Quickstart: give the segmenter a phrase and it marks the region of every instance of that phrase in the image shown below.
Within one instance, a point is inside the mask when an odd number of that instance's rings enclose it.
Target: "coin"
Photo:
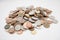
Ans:
[[[17,30],[17,34],[22,34],[23,32],[23,30],[19,30],[18,32]]]
[[[22,18],[24,17],[17,17],[17,21],[20,23],[24,23],[26,21]]]
[[[24,11],[19,11],[18,14],[19,17],[23,17],[25,13]]]
[[[10,24],[9,26],[8,24],[4,26],[5,29],[9,29],[10,28]]]
[[[28,28],[27,29],[32,27],[32,23],[28,21],[23,24],[24,28]]]
[[[36,21],[31,19],[33,18],[29,18],[29,21],[33,23]]]
[[[38,27],[38,25],[41,25],[41,21],[39,20],[38,20],[33,24],[31,24],[35,27]]]
[[[31,19],[38,20],[38,18],[36,17],[31,17],[33,18]]]
[[[40,11],[35,10],[36,13],[40,13]]]
[[[43,25],[45,28],[49,28],[50,26],[50,24],[46,22],[46,23],[43,24]]]
[[[32,31],[31,30],[31,34],[35,35],[36,34],[36,30]]]
[[[16,32],[17,31],[21,29],[21,25],[16,25],[15,28]]]
[[[7,17],[6,19],[6,23],[10,23],[12,20],[12,18]]]
[[[14,32],[15,31],[13,26],[11,26],[8,31],[10,34],[13,34]]]
[[[25,20],[29,20],[29,18],[25,17],[24,18]]]
[[[25,14],[25,16],[29,18],[31,16],[29,14]]]
[[[33,10],[29,12],[29,15],[34,15],[35,14],[35,10]]]

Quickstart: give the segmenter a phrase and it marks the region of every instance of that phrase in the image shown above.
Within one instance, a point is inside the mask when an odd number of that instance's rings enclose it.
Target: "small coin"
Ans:
[[[32,31],[34,30],[34,27],[30,27],[29,30]]]
[[[30,32],[34,35],[36,34],[36,30]]]
[[[17,17],[17,21],[20,23],[24,23],[26,20],[23,19],[23,17]]]
[[[29,12],[29,15],[34,15],[35,14],[35,10],[33,10]]]
[[[36,26],[41,25],[41,20],[37,20],[35,23]]]
[[[36,17],[31,17],[33,18],[31,19],[38,20],[38,18]]]
[[[4,25],[6,26],[3,28],[8,29],[10,28],[10,25],[6,24],[8,25]]]
[[[32,20],[32,18],[29,18],[29,21],[33,23],[36,21]]]
[[[24,11],[19,11],[18,14],[19,17],[23,17],[25,13]]]
[[[21,29],[21,25],[16,25],[15,28],[16,32],[17,31]]]
[[[25,16],[29,18],[30,17],[29,14],[25,14]]]
[[[36,10],[36,11],[34,12],[39,13],[41,12]]]
[[[24,28],[28,28],[27,29],[32,27],[32,23],[28,21],[23,24]]]
[[[18,32],[17,30],[17,34],[22,34],[23,32],[23,30],[19,30]]]
[[[7,17],[6,19],[6,23],[10,23],[12,20],[12,18]]]
[[[28,20],[30,18],[24,17],[25,20]]]
[[[49,28],[50,26],[50,24],[46,22],[46,23],[43,24],[43,25],[45,28]]]
[[[10,34],[13,34],[14,32],[15,31],[13,26],[11,26],[8,31]]]

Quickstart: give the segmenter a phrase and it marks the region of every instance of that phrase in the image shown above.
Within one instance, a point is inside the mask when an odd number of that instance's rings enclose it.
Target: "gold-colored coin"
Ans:
[[[50,26],[50,24],[46,22],[46,23],[43,24],[43,25],[45,28],[49,28]]]
[[[31,31],[31,34],[35,35],[37,33],[35,29],[34,31]]]

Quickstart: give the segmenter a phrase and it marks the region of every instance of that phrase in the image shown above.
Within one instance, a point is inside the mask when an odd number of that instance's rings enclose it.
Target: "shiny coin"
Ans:
[[[18,25],[15,26],[15,30],[25,30],[23,26],[18,24]]]
[[[17,31],[21,29],[21,25],[16,25],[15,27],[15,31],[16,29]]]
[[[17,34],[22,34],[23,32],[23,30],[19,30],[18,32],[17,30]]]
[[[36,17],[31,17],[33,18],[31,19],[38,20],[38,18]]]

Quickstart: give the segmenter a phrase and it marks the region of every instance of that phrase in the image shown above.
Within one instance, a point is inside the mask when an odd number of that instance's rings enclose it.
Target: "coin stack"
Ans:
[[[4,28],[5,28],[5,30],[11,34],[15,33],[16,32],[18,34],[22,34],[24,32],[22,31],[29,30],[33,33],[36,34],[34,32],[36,27],[38,29],[39,28],[43,25],[45,28],[49,28],[51,23],[57,23],[57,21],[56,21],[54,16],[50,16],[50,15],[52,11],[46,8],[38,7],[35,8],[34,6],[30,6],[28,7],[24,8],[26,7],[20,7],[16,8],[16,10],[10,12],[9,16],[6,18],[6,24]]]

